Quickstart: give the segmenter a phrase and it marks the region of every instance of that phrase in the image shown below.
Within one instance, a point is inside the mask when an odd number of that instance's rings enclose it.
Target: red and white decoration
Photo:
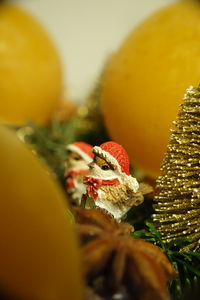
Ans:
[[[130,175],[130,164],[128,155],[124,148],[122,146],[115,142],[110,141],[101,145],[100,147],[96,146],[92,149],[94,154],[98,154],[102,157],[109,163],[113,166],[115,167],[117,177],[119,177],[121,183],[126,184],[129,188],[135,192],[138,190],[139,186],[137,180]]]
[[[93,147],[89,144],[84,142],[75,142],[71,144],[70,143],[67,147],[67,150],[74,152],[80,155],[85,161],[88,165],[93,159],[94,155],[92,149],[93,151]]]
[[[130,165],[128,155],[124,148],[120,145],[114,142],[110,141],[98,146],[93,147],[93,153],[100,156],[102,158],[113,167],[114,170],[106,171],[101,170],[101,168],[93,163],[93,168],[89,171],[88,175],[84,177],[84,182],[87,186],[86,191],[88,198],[93,198],[96,206],[106,210],[114,216],[115,218],[120,220],[122,217],[130,208],[129,206],[121,208],[116,203],[107,201],[105,196],[105,192],[101,190],[101,186],[117,186],[122,184],[130,191],[134,193],[138,192],[139,185],[136,179],[131,176],[129,171]],[[90,200],[86,204],[86,208],[90,208]]]
[[[89,169],[88,165],[93,159],[94,155],[92,151],[93,147],[90,145],[84,142],[77,142],[70,144],[67,146],[67,150],[73,152],[77,154],[81,157],[81,160],[74,162],[72,168],[71,166],[67,166],[67,168],[65,172],[67,190],[73,200],[71,201],[75,203],[80,206],[82,195],[86,193],[86,188],[84,183],[83,182],[83,177],[88,174]],[[80,178],[82,178],[81,182]]]

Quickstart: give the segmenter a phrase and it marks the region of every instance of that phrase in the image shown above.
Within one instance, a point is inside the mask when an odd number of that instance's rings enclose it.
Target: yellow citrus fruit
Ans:
[[[0,286],[2,291],[9,295],[13,295],[21,299],[54,300],[64,300],[68,299],[81,300],[81,278],[79,266],[79,256],[76,238],[70,221],[71,217],[67,206],[65,202],[65,198],[56,182],[53,180],[50,172],[24,144],[19,141],[14,133],[4,127],[0,126],[0,138],[1,142],[0,153],[0,164],[1,168],[0,179],[0,263]]]
[[[30,119],[40,123],[45,123],[49,118],[57,105],[60,98],[62,82],[61,66],[59,57],[53,43],[48,35],[39,23],[28,14],[21,9],[11,4],[3,3],[0,3],[0,121],[15,124],[21,124]]]
[[[192,1],[182,1],[168,6],[152,15],[133,31],[113,57],[111,61],[105,76],[102,100],[102,105],[106,123],[112,138],[124,145],[130,156],[133,164],[145,170],[150,174],[156,176],[159,172],[159,168],[163,158],[172,125],[172,121],[176,118],[179,104],[187,88],[191,85],[197,85],[200,81],[200,6],[198,2]]]

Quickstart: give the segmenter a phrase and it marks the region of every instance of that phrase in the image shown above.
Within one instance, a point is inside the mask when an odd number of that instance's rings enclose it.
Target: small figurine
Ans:
[[[72,204],[79,205],[80,205],[82,196],[86,191],[86,188],[84,183],[83,182],[83,177],[88,173],[89,169],[88,164],[92,162],[94,156],[92,150],[92,146],[86,143],[82,142],[76,142],[67,146],[67,151],[68,153],[66,161],[66,169],[65,173],[66,181],[67,192],[69,196],[71,199]]]
[[[122,146],[114,142],[110,141],[105,143],[100,146],[95,146],[93,149],[94,157],[93,162],[89,164],[90,169],[88,173],[84,178],[84,182],[86,185],[86,195],[83,196],[82,201],[82,205],[86,208],[92,208],[97,207],[106,211],[119,221],[121,220],[132,206],[136,206],[142,203],[144,198],[141,190],[140,192],[140,186],[136,179],[130,175],[129,168],[130,167],[128,155]],[[148,193],[152,191],[151,187],[146,189]]]

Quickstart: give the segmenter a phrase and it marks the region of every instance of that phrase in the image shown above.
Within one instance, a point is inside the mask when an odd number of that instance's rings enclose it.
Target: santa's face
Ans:
[[[68,149],[68,153],[67,158],[65,162],[66,166],[67,169],[72,170],[80,170],[89,169],[87,162],[78,154],[76,152],[70,151]]]
[[[110,164],[104,159],[97,155],[95,155],[95,156],[92,163],[89,164],[89,168],[88,176],[89,176],[96,178],[105,179],[109,179],[116,178],[117,177],[117,173],[114,167]]]

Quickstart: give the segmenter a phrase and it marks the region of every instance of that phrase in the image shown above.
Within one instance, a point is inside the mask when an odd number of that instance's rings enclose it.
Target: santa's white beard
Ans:
[[[109,213],[113,215],[115,219],[120,220],[127,210],[125,212],[118,208],[117,205],[105,200],[105,193],[100,187],[97,192],[98,194],[98,198],[92,203],[89,202],[91,201],[86,202],[86,208],[92,208],[93,205],[105,210]],[[87,177],[90,177],[105,180],[112,180],[117,178],[121,184],[120,175],[116,172],[118,171],[110,170],[103,171],[96,163],[93,163],[87,175]]]
[[[74,183],[75,187],[70,189],[69,187],[69,192],[71,192],[71,197],[75,203],[75,204],[80,205],[81,205],[81,201],[82,197],[86,192],[86,187],[84,183],[82,182],[77,181],[76,177],[75,179],[74,177]]]
[[[87,199],[85,207],[86,209],[97,207],[102,209],[106,211],[113,216],[116,220],[120,222],[122,218],[127,212],[130,208],[131,207],[127,207],[119,208],[116,204],[111,202],[111,201],[106,200],[105,193],[100,187],[98,190],[98,197],[95,201],[90,198]]]
[[[121,184],[127,185],[129,184],[128,180],[132,181],[131,182],[131,189],[132,189],[136,192],[138,189],[139,185],[136,179],[131,176],[127,176],[126,174],[119,174],[117,170],[102,170],[96,163],[92,163],[92,165],[86,177],[90,177],[98,179],[107,180],[118,179]],[[116,220],[120,221],[122,217],[126,214],[130,207],[129,205],[121,207],[121,208],[116,204],[106,199],[105,195],[105,191],[101,189],[101,187],[97,190],[98,196],[96,200],[90,203],[90,201],[86,202],[86,208],[91,208],[93,207],[90,205],[95,205],[100,208],[105,210],[108,212],[113,215],[113,216]]]
[[[111,170],[103,170],[95,163],[93,163],[92,166],[92,168],[90,168],[87,176],[100,179],[109,180],[117,178],[119,179],[119,174],[118,176],[117,171]]]

